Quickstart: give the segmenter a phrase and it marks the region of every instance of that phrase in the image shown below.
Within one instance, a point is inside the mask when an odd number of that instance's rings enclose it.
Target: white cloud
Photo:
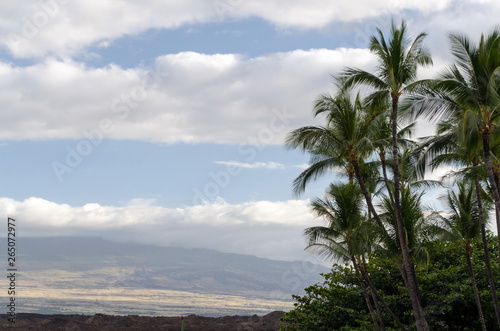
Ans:
[[[66,57],[73,55],[90,45],[106,40],[113,40],[128,35],[133,35],[150,29],[165,28],[169,29],[192,23],[212,21],[216,19],[217,15],[210,1],[193,0],[189,1],[177,1],[173,0],[140,2],[131,0],[125,1],[110,0],[105,2],[96,0],[85,1],[57,0],[47,0],[43,1],[31,0],[15,6],[4,2],[0,6],[0,11],[3,16],[3,23],[0,27],[2,38],[0,39],[8,48],[13,55],[20,57],[40,57],[48,54]]]
[[[314,99],[322,92],[331,91],[333,87],[330,75],[340,71],[346,63],[367,69],[373,66],[373,58],[366,49],[343,49],[335,50],[317,49],[307,51],[299,50],[251,58],[235,54],[219,54],[211,55],[189,52],[167,55],[157,58],[152,68],[139,67],[131,69],[123,69],[115,65],[99,68],[90,68],[80,63],[50,59],[38,64],[27,67],[18,67],[5,63],[0,63],[0,103],[2,104],[0,138],[5,140],[74,138],[79,139],[91,136],[98,141],[99,135],[113,139],[131,139],[171,143],[178,142],[198,143],[205,142],[260,145],[281,144],[290,130],[312,122],[311,111]]]
[[[48,55],[66,57],[70,57],[93,45],[101,45],[124,36],[137,34],[152,29],[173,29],[190,24],[216,22],[241,18],[256,17],[266,20],[281,28],[317,29],[326,27],[334,23],[357,22],[368,19],[376,20],[375,25],[386,24],[393,15],[419,12],[426,16],[435,15],[445,16],[441,24],[454,24],[457,20],[450,20],[449,12],[454,13],[459,8],[469,6],[480,7],[487,13],[499,8],[495,1],[451,0],[396,0],[389,2],[362,0],[355,0],[348,2],[320,0],[303,1],[297,0],[255,0],[249,1],[217,0],[213,1],[195,0],[176,1],[172,0],[138,2],[133,0],[113,0],[104,2],[96,0],[82,1],[58,0],[26,0],[13,6],[10,2],[1,2],[0,7],[0,42],[16,57],[43,57]],[[366,23],[360,31],[368,29]]]
[[[310,164],[304,163],[300,164],[294,165],[292,167],[300,169],[304,169],[304,170],[310,167]]]
[[[245,168],[254,169],[258,168],[263,169],[285,169],[285,165],[275,162],[257,162],[249,163],[234,161],[214,161],[214,163],[219,164],[230,166]]]
[[[257,145],[282,144],[287,133],[298,127],[319,122],[312,119],[311,112],[313,102],[321,92],[334,92],[330,74],[338,73],[346,64],[372,71],[376,59],[365,49],[314,49],[309,51],[299,50],[251,58],[235,54],[217,54],[211,55],[189,52],[167,55],[157,58],[152,68],[140,67],[127,70],[113,64],[103,68],[90,68],[81,63],[51,59],[28,67],[16,67],[11,64],[0,63],[0,102],[3,106],[0,119],[4,124],[0,130],[0,140],[46,139],[88,139],[97,143],[101,138],[126,139],[171,143],[182,142],[191,143],[210,142],[241,145]],[[424,76],[431,77],[434,70],[443,67],[444,62],[436,58],[436,68],[423,71]]]
[[[365,49],[340,48],[335,50],[320,49],[291,51],[250,58],[235,54],[203,54],[192,52],[165,55],[157,58],[152,69],[142,66],[125,70],[113,64],[103,68],[90,68],[74,61],[49,58],[29,67],[17,67],[7,63],[0,63],[0,101],[4,110],[0,115],[3,125],[0,131],[0,140],[83,138],[90,135],[99,141],[101,131],[103,137],[114,139],[131,139],[170,143],[181,142],[194,143],[207,142],[256,145],[281,144],[286,133],[295,128],[312,123],[310,110],[314,100],[320,93],[332,90],[331,77],[346,65],[372,70],[375,58]],[[56,58],[79,51],[86,45],[108,46],[118,37],[152,28],[175,28],[190,22],[205,22],[229,17],[258,16],[284,26],[319,27],[338,20],[359,20],[356,15],[373,18],[356,25],[354,46],[365,47],[376,26],[388,27],[390,16],[384,10],[400,11],[406,8],[422,11],[425,15],[412,15],[409,23],[411,31],[429,31],[428,45],[435,56],[436,66],[423,72],[429,78],[449,55],[446,31],[455,30],[456,22],[468,22],[466,33],[475,36],[489,28],[500,12],[500,3],[493,1],[405,1],[394,1],[389,4],[356,0],[361,5],[342,9],[342,18],[335,16],[344,4],[329,5],[324,1],[317,0],[307,4],[300,1],[230,1],[232,7],[220,14],[210,1],[158,1],[145,4],[134,1],[80,2],[61,0],[48,0],[44,2],[26,1],[19,5],[0,4],[0,13],[6,17],[0,24],[5,39],[13,31],[21,31],[26,20],[43,19],[40,9],[51,19],[17,52],[24,56],[53,54]],[[273,112],[292,114],[282,121]],[[160,75],[156,81],[147,73],[151,71]],[[57,4],[51,13],[47,6],[48,2]],[[93,24],[84,24],[91,16]]]
[[[305,200],[295,200],[279,202],[259,201],[232,205],[225,203],[216,203],[180,208],[166,208],[155,205],[153,200],[134,200],[123,206],[106,206],[95,203],[78,206],[59,204],[42,199],[33,197],[20,202],[9,198],[0,198],[0,213],[16,219],[22,230],[21,236],[100,236],[106,239],[173,247],[202,248],[234,253],[249,254],[267,258],[284,260],[315,259],[304,251],[305,243],[302,233],[306,227],[317,225],[319,221],[313,217],[309,210],[309,202]]]
[[[438,12],[448,7],[452,0],[440,0],[436,1],[426,0],[397,1],[385,2],[365,0],[356,0],[348,2],[342,1],[338,1],[334,3],[323,0],[313,0],[305,2],[299,0],[285,1],[274,0],[276,1],[244,1],[241,6],[243,10],[239,11],[235,11],[235,15],[254,15],[263,18],[280,26],[287,26],[303,28],[320,28],[335,22],[345,22],[356,21],[379,16],[384,16],[389,17],[404,10],[415,10],[427,13],[432,12]]]
[[[450,50],[450,43],[447,35],[451,32],[458,32],[469,36],[472,40],[477,41],[481,33],[489,33],[494,26],[498,23],[498,18],[500,14],[500,2],[493,0],[474,0],[460,1],[454,0],[446,10],[441,11],[428,15],[416,15],[409,20],[409,28],[415,33],[419,33],[425,31],[428,35],[426,39],[426,43],[434,56],[438,56],[448,61],[452,61]]]
[[[269,162],[256,162],[250,163],[235,161],[214,161],[214,163],[229,166],[250,169],[285,169],[288,167],[302,169],[307,169],[310,165],[306,163],[288,166],[281,163],[271,161]]]

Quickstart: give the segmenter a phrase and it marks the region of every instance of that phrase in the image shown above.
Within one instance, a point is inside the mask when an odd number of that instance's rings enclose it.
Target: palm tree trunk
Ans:
[[[497,296],[495,283],[492,274],[491,265],[489,257],[489,252],[486,234],[486,219],[483,211],[483,207],[480,187],[478,179],[475,179],[476,194],[477,198],[479,214],[480,221],[481,235],[482,243],[484,252],[485,260],[485,264],[487,271],[487,276],[491,295],[495,313],[496,320],[499,327],[500,327],[500,309]]]
[[[492,163],[493,174],[494,173],[495,182],[497,186],[497,190],[499,191],[500,194],[500,179],[499,175],[498,166],[494,166]]]
[[[495,181],[499,195],[500,193],[500,181],[498,169],[498,166],[494,166],[492,165]],[[500,236],[498,236],[498,238],[499,244],[497,245],[498,249],[498,253],[499,265],[500,268]],[[499,215],[496,215],[497,219],[500,219],[500,210],[495,209],[496,211]],[[498,223],[497,225],[497,229],[499,229],[498,227]]]
[[[406,239],[406,232],[404,227],[401,209],[400,194],[399,162],[398,155],[399,150],[397,133],[398,133],[397,127],[398,121],[397,116],[399,95],[394,93],[391,95],[392,101],[392,110],[391,115],[394,168],[394,198],[396,214],[397,232],[402,255],[404,269],[407,276],[407,289],[411,300],[417,331],[430,331],[429,327],[425,317],[418,293],[418,284],[411,267],[413,263],[412,259],[410,257]]]
[[[497,245],[498,249],[498,257],[499,269],[500,267],[500,235],[496,236],[498,237],[499,244]],[[495,215],[496,219],[500,219],[500,210],[499,210],[495,208]],[[497,224],[497,229],[499,229],[498,226]]]
[[[417,278],[415,267],[415,264],[412,263],[410,266],[412,274],[414,279],[418,279]],[[419,287],[417,287],[417,295],[419,299],[420,303],[422,300],[421,292]]]
[[[381,330],[385,330],[385,324],[381,309],[380,310],[380,306],[374,293],[370,289],[370,293],[378,316],[378,320],[380,324],[380,328]]]
[[[353,264],[357,277],[361,287],[363,296],[371,317],[374,325],[375,330],[381,330],[381,331],[385,330],[383,325],[379,326],[378,322],[373,310],[368,294],[368,290],[365,285],[360,273],[360,271],[356,260],[354,256],[351,256],[351,260]],[[381,316],[379,310],[378,312],[379,316]]]
[[[379,226],[383,227],[383,224],[380,218],[373,205],[373,204],[370,193],[369,193],[360,170],[359,163],[357,157],[351,154],[350,161],[353,166],[355,172],[356,178],[364,196],[370,213],[372,214],[376,221]]]
[[[407,282],[407,275],[403,266],[402,263],[398,262],[396,262],[396,266],[397,265],[402,277],[404,286],[406,288],[408,287]]]
[[[377,300],[381,302],[387,312],[394,320],[401,330],[403,330],[407,331],[407,330],[406,326],[402,324],[397,316],[395,315],[387,304],[385,300],[380,294],[374,285],[366,269],[366,262],[363,256],[363,262],[361,267],[360,268],[363,276],[370,289],[375,296]]]
[[[496,214],[495,212],[496,217],[496,221],[497,229],[500,229],[500,197],[499,188],[496,181],[491,160],[490,139],[490,132],[488,129],[484,129],[482,133],[483,152],[487,174],[488,179],[494,199]],[[498,236],[499,246],[498,244],[499,254],[499,260],[500,258],[500,236]]]
[[[394,203],[394,198],[392,192],[392,190],[389,183],[387,172],[387,167],[385,155],[384,151],[380,151],[379,153],[379,157],[381,162],[383,177],[384,177],[384,181],[389,197],[392,203]]]
[[[482,330],[485,331],[487,330],[482,309],[476,281],[472,264],[471,257],[471,247],[469,242],[467,242],[464,246],[465,253],[466,255],[470,278],[471,278],[472,287],[478,311],[479,317],[480,322]]]

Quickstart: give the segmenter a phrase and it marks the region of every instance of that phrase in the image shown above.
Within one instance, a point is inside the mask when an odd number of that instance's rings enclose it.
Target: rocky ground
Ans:
[[[182,321],[179,317],[153,317],[132,315],[126,316],[118,316],[98,314],[92,316],[82,315],[46,315],[23,313],[17,314],[15,323],[9,322],[5,313],[0,316],[0,329],[5,330],[49,330],[80,331],[141,330],[181,330],[181,323],[184,322],[184,331],[223,331],[227,330],[242,331],[272,331],[279,330],[280,319],[284,313],[279,311],[276,311],[264,316],[229,316],[213,318],[194,315],[185,316]]]

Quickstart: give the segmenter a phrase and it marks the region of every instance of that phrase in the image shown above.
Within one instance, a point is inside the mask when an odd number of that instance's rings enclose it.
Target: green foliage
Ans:
[[[325,280],[323,284],[316,284],[305,289],[307,294],[303,296],[294,295],[293,297],[297,302],[294,309],[284,315],[283,321],[290,323],[282,328],[282,330],[311,330],[370,330],[372,325],[370,318],[366,309],[354,270],[336,265],[333,272],[327,274],[323,274]]]
[[[467,269],[464,250],[460,242],[454,243],[446,243],[436,244],[433,261],[426,272],[419,273],[425,308],[430,325],[433,325],[433,330],[446,330],[445,326],[453,330],[469,327],[475,330],[480,328],[478,313],[474,301],[470,279]],[[482,276],[487,285],[485,272]],[[485,302],[484,305],[491,305],[491,302]]]
[[[475,304],[463,248],[460,242],[436,242],[432,250],[432,259],[429,266],[416,269],[420,287],[420,292],[430,330],[480,330],[477,308]],[[325,282],[308,287],[304,296],[293,296],[296,301],[294,309],[284,315],[281,330],[289,331],[308,330],[374,330],[354,270],[334,264],[332,272],[324,275]],[[403,283],[400,271],[393,261],[384,257],[372,257],[368,269],[374,284],[398,318],[411,329],[413,321],[411,302]],[[474,240],[472,254],[484,313],[488,329],[494,330],[496,325],[486,274],[480,241]],[[488,236],[492,260],[497,262],[496,237]],[[389,316],[384,315],[386,330],[397,329]],[[498,266],[495,262],[492,266],[496,273],[495,278],[499,281]]]

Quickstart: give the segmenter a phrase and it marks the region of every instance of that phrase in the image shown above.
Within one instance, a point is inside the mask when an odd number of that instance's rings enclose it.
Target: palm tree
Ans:
[[[462,182],[458,184],[458,193],[449,190],[447,197],[447,205],[451,210],[451,214],[447,218],[441,217],[443,222],[449,227],[449,236],[451,240],[461,241],[463,246],[466,257],[469,274],[481,324],[482,330],[486,331],[486,326],[482,309],[471,258],[472,252],[472,241],[480,235],[481,223],[479,216],[479,210],[477,202],[475,198],[475,189],[474,185],[468,184]]]
[[[416,193],[409,187],[404,187],[401,192],[401,206],[403,213],[403,221],[407,238],[409,252],[413,261],[419,265],[428,265],[430,262],[430,248],[431,244],[442,231],[437,225],[432,223],[425,217],[421,207],[421,200],[424,192]],[[404,267],[401,249],[398,238],[398,231],[399,231],[395,217],[395,206],[387,196],[383,196],[381,200],[381,217],[384,223],[384,227],[378,229],[378,235],[380,242],[377,249],[377,253],[383,256],[393,259],[400,268],[404,281],[408,281]]]
[[[496,133],[500,116],[500,28],[495,28],[487,37],[482,34],[477,45],[473,44],[467,36],[453,32],[449,36],[451,43],[451,50],[456,62],[448,67],[432,85],[431,97],[425,98],[415,108],[417,114],[422,113],[427,115],[431,118],[437,118],[441,116],[459,116],[471,126],[481,137],[482,151],[488,180],[495,203],[497,228],[500,228],[500,188],[498,184],[498,174],[493,167],[491,137]]]
[[[368,85],[376,90],[367,98],[377,105],[383,100],[391,99],[391,110],[392,152],[394,172],[394,194],[395,212],[398,230],[399,242],[401,248],[404,266],[408,281],[408,290],[412,303],[417,330],[429,330],[418,294],[418,284],[413,271],[413,262],[410,257],[402,218],[400,195],[400,187],[398,129],[398,122],[399,100],[404,94],[410,93],[424,83],[416,80],[418,67],[422,65],[428,65],[432,63],[430,56],[422,44],[426,34],[421,32],[410,44],[407,35],[406,24],[403,20],[399,28],[393,21],[390,33],[391,38],[387,40],[379,28],[378,35],[371,38],[370,49],[378,57],[377,75],[362,70],[351,68],[346,69],[342,76],[345,80],[344,84],[346,88],[360,84]]]
[[[313,109],[314,115],[326,114],[327,126],[309,126],[300,128],[293,131],[288,135],[286,143],[288,148],[300,148],[311,154],[311,166],[301,173],[294,183],[294,191],[298,194],[304,191],[308,183],[330,170],[340,168],[346,172],[351,185],[354,185],[354,179],[358,183],[368,207],[368,214],[375,219],[378,224],[382,224],[377,212],[374,207],[372,200],[372,192],[377,184],[372,175],[374,170],[373,163],[367,163],[366,159],[374,153],[374,145],[371,139],[375,130],[373,124],[381,114],[368,112],[365,104],[358,95],[353,97],[346,90],[342,89],[335,97],[323,94],[317,100]],[[361,272],[372,292],[376,297],[374,301],[377,307],[377,300],[384,302],[384,307],[393,317],[400,328],[404,329],[404,327],[390,310],[372,284],[367,273],[357,263],[357,272]],[[379,147],[384,142],[380,138],[377,142]],[[319,245],[313,245],[316,249]]]
[[[359,190],[355,187],[353,181],[346,185],[337,185],[331,184],[326,198],[314,198],[311,203],[313,212],[316,216],[323,218],[326,222],[328,226],[320,226],[310,227],[305,230],[304,234],[308,239],[309,245],[305,248],[323,257],[334,260],[351,261],[358,278],[366,304],[373,322],[375,329],[379,330],[384,328],[383,321],[378,322],[368,295],[368,291],[361,277],[358,264],[356,258],[359,254],[364,254],[364,242],[360,235],[360,230],[364,220],[362,214],[362,205],[360,197]],[[376,310],[379,311],[378,305]],[[380,311],[378,316],[381,317]]]
[[[315,116],[325,113],[327,117],[327,126],[309,126],[300,128],[290,132],[285,143],[288,148],[300,148],[311,154],[311,166],[304,170],[294,182],[294,190],[297,194],[303,192],[310,181],[324,174],[328,171],[340,167],[346,170],[350,181],[357,180],[364,196],[370,213],[379,224],[380,220],[373,204],[370,193],[362,172],[362,165],[365,159],[373,153],[373,145],[371,139],[371,123],[373,119],[367,112],[363,102],[358,95],[353,99],[347,92],[342,92],[335,96],[321,95],[318,99],[313,110]]]
[[[440,122],[437,127],[437,136],[425,137],[420,147],[421,153],[421,163],[428,163],[434,169],[444,164],[459,166],[461,168],[457,171],[451,171],[445,176],[463,180],[474,184],[469,188],[475,192],[475,197],[472,201],[476,204],[473,209],[469,205],[469,212],[463,214],[470,214],[469,217],[477,216],[479,231],[480,231],[484,254],[484,260],[487,272],[489,288],[498,325],[500,326],[500,307],[496,291],[496,286],[493,277],[489,255],[489,251],[486,233],[487,217],[488,213],[484,210],[483,206],[489,207],[488,200],[483,198],[484,196],[480,181],[485,180],[485,173],[481,161],[481,140],[480,133],[476,130],[471,130],[468,121],[464,121],[460,116],[455,116],[445,121]],[[465,199],[466,195],[461,191],[467,189],[460,186],[464,184],[459,184],[459,197],[453,196],[449,199],[449,203],[455,215],[461,210],[455,206],[465,205]],[[421,171],[424,172],[426,167],[422,164]],[[466,233],[459,232],[463,237]],[[478,213],[473,215],[472,212]]]
[[[393,170],[391,158],[392,142],[392,135],[391,124],[387,119],[387,112],[377,113],[371,116],[377,116],[371,121],[373,145],[379,159],[371,162],[378,163],[382,174],[382,181],[385,185],[386,192],[394,203],[394,198],[392,193],[394,189],[393,182],[389,179],[388,170],[394,171]],[[398,134],[398,141],[400,148],[403,147],[405,151],[413,151],[416,142],[410,139],[416,123],[413,122],[399,129]],[[400,156],[397,160],[401,160]]]
[[[369,250],[371,245],[369,236],[371,224],[363,214],[363,206],[361,193],[359,188],[353,181],[346,184],[331,184],[326,198],[317,198],[312,201],[312,208],[315,215],[322,218],[327,222],[327,226],[318,226],[307,228],[304,232],[310,244],[305,249],[312,250],[321,256],[337,260],[351,261],[355,270],[368,308],[376,329],[384,330],[385,324],[378,304],[379,300],[386,310],[392,317],[401,329],[406,330],[404,326],[390,309],[373,284],[366,269],[364,256]],[[375,317],[368,295],[368,291],[365,282],[370,289],[379,319],[379,323]]]

